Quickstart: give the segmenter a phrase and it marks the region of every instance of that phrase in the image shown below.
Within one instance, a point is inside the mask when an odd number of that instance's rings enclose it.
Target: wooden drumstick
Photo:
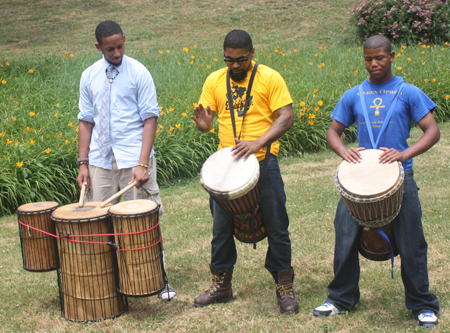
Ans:
[[[84,182],[82,185],[80,196],[79,202],[79,206],[81,209],[84,205],[84,200],[86,185]]]
[[[103,208],[112,201],[119,197],[124,193],[131,189],[132,188],[136,185],[136,181],[134,181],[134,182],[130,184],[126,187],[109,198],[105,201],[100,204],[100,208]]]

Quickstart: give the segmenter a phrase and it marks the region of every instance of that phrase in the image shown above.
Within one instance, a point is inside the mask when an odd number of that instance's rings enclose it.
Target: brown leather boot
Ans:
[[[204,307],[214,303],[226,302],[233,298],[232,285],[231,281],[233,272],[233,266],[226,270],[223,274],[219,275],[217,271],[210,264],[210,268],[212,276],[212,284],[208,290],[203,294],[198,297],[194,299],[194,307]]]
[[[290,268],[278,272],[278,279],[276,291],[277,296],[278,304],[280,308],[280,312],[283,314],[287,313],[294,314],[298,313],[299,309],[298,304],[295,298],[293,287],[294,273],[294,269]]]

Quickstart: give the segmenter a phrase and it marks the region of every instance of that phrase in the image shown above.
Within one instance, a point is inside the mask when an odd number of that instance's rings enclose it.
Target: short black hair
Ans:
[[[251,51],[253,48],[252,40],[250,36],[246,31],[242,30],[232,30],[226,35],[223,46],[225,52],[226,48],[238,49],[241,48]]]
[[[105,37],[109,37],[116,34],[120,34],[123,35],[123,33],[121,27],[116,22],[109,20],[99,23],[97,27],[96,26],[95,34],[97,42],[101,45],[102,43],[102,38]]]
[[[390,40],[386,37],[382,35],[376,35],[369,37],[366,41],[364,45],[364,50],[368,49],[372,49],[383,48],[388,54],[391,53],[392,47],[391,49],[391,44]]]

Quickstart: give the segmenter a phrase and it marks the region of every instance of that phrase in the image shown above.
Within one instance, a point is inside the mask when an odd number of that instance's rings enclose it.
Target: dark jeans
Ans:
[[[413,177],[413,171],[405,171],[404,192],[402,206],[399,214],[392,222],[392,228],[401,259],[401,271],[402,279],[405,289],[405,305],[416,315],[422,312],[429,310],[437,314],[439,310],[439,303],[437,298],[429,289],[429,284],[427,266],[427,244],[425,240],[421,219],[422,215],[417,186]],[[359,223],[354,219],[341,198],[338,205],[334,222],[336,237],[334,260],[334,278],[328,286],[329,293],[327,301],[333,304],[340,310],[350,310],[357,304],[360,298],[358,283],[360,272],[358,249],[360,233]]]
[[[291,244],[288,231],[289,221],[285,205],[286,201],[286,197],[277,158],[272,155],[270,155],[265,174],[261,175],[263,183],[262,196],[260,206],[267,234],[268,242],[268,247],[265,266],[275,279],[277,279],[277,272],[281,270],[291,268]],[[233,215],[223,210],[210,196],[210,207],[213,218],[213,235],[211,253],[211,265],[221,274],[236,263],[237,255],[233,234],[234,230]],[[263,162],[259,162],[261,167]]]

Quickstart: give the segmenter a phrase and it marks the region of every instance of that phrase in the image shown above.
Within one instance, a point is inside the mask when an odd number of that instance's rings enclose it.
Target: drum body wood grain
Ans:
[[[39,231],[27,227],[19,223],[19,233],[21,244],[23,263],[23,268],[28,271],[35,272],[41,272],[55,270],[58,268],[58,257],[56,245],[56,238]],[[17,210],[18,220],[30,226],[49,233],[55,234],[54,225],[51,219],[51,213],[60,205],[55,202],[38,202],[21,205]]]
[[[200,174],[201,183],[204,188],[223,209],[233,215],[234,229],[234,235],[238,240],[248,243],[257,242],[267,237],[260,208],[258,204],[261,194],[261,190],[259,180],[260,172],[260,168],[258,160],[253,154],[245,159],[241,158],[237,159],[231,155],[231,147],[227,147],[216,152],[207,159],[202,167]]]
[[[60,262],[60,269],[58,277],[61,305],[61,315],[65,318],[72,321],[93,321],[116,317],[127,310],[127,299],[117,292],[117,278],[115,268],[115,253],[110,245],[97,243],[112,241],[112,236],[102,236],[111,233],[108,211],[110,205],[104,208],[100,208],[100,202],[87,202],[81,209],[77,203],[61,207],[53,212],[52,218],[55,222],[57,236],[63,237],[58,240],[58,247]],[[88,237],[74,237],[67,238],[68,235],[74,236],[79,235],[93,235]]]
[[[153,295],[158,293],[165,287],[165,275],[162,256],[161,232],[159,224],[159,207],[156,203],[149,200],[134,200],[122,202],[113,206],[109,210],[114,230],[115,238],[115,242],[119,247],[117,254],[119,281],[118,291],[122,294],[136,297]]]
[[[376,229],[364,227],[361,226],[361,234],[359,247],[359,251],[361,255],[370,260],[377,261],[383,261],[391,259],[391,251],[388,244],[382,236],[378,233]],[[393,251],[393,255],[396,256],[398,255],[398,250],[396,244],[394,235],[392,231],[392,223],[390,223],[381,228],[389,239]]]
[[[400,162],[381,164],[378,160],[383,151],[374,149],[360,151],[362,158],[361,162],[356,164],[343,161],[338,168],[335,177],[335,184],[351,214],[363,228],[359,252],[368,259],[379,261],[390,259],[390,251],[388,245],[375,229],[386,226],[392,222],[400,211],[403,198],[403,191],[404,171]],[[395,255],[398,253],[390,226],[385,228]]]

